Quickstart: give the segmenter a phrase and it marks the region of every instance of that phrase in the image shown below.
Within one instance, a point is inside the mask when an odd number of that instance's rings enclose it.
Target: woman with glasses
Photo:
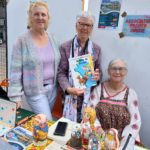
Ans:
[[[55,38],[46,31],[48,27],[50,19],[51,19],[49,13],[48,3],[41,1],[31,1],[30,4],[28,14],[28,31],[24,34],[18,38],[13,48],[11,65],[10,74],[10,79],[9,94],[10,100],[17,102],[17,108],[21,107],[22,96],[24,95],[29,105],[34,113],[39,114],[41,113],[46,115],[48,119],[52,119],[51,113],[55,100],[57,87],[56,83],[56,79],[57,69],[59,62],[60,58],[59,49],[58,43],[56,42]]]
[[[96,110],[96,114],[99,121],[104,132],[111,128],[114,128],[118,130],[118,133],[120,141],[121,141],[120,146],[120,150],[124,148],[125,146],[127,150],[133,150],[133,148],[135,140],[140,136],[138,136],[140,129],[141,124],[141,120],[139,111],[138,106],[138,98],[136,92],[132,89],[127,86],[124,82],[124,78],[126,77],[128,71],[127,69],[127,65],[123,60],[119,59],[115,59],[110,62],[108,67],[108,71],[109,79],[103,82],[96,87],[93,91],[90,98],[88,105],[95,108]]]
[[[90,53],[92,56],[94,63],[94,67],[95,71],[93,73],[93,80],[98,81],[100,81],[101,77],[101,51],[100,47],[90,40],[90,37],[92,33],[94,24],[94,17],[88,12],[82,12],[81,14],[77,16],[76,25],[76,30],[77,34],[70,40],[62,44],[60,48],[61,58],[58,70],[58,73],[57,78],[60,85],[62,89],[65,94],[65,100],[64,107],[63,116],[73,121],[81,122],[82,118],[81,117],[81,110],[83,102],[83,98],[87,92],[86,93],[84,89],[75,88],[72,82],[72,76],[70,72],[69,62],[69,58],[71,58],[83,55]]]

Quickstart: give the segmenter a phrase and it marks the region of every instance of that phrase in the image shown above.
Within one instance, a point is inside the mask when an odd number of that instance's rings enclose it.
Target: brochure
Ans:
[[[94,67],[92,58],[91,54],[87,54],[85,55],[79,56],[77,57],[69,58],[69,63],[71,70],[73,81],[75,87],[78,88],[82,89],[89,88],[96,85],[96,81],[92,79],[92,74],[94,70]]]
[[[5,137],[8,142],[13,146],[20,147],[20,148],[19,150],[22,148],[25,148],[26,147],[33,142],[33,139],[32,132],[27,130],[27,129],[24,128],[20,126],[18,126],[14,128],[7,132],[4,137]]]

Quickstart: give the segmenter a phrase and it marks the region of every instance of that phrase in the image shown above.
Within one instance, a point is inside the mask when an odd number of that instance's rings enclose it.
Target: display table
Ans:
[[[43,150],[53,141],[49,139],[47,139],[47,142],[45,146],[41,146],[39,147],[35,146],[32,144],[31,144],[25,149],[28,150]],[[22,127],[27,129],[28,130],[32,132],[33,126],[33,121],[34,117],[32,118],[25,123],[21,125]],[[147,149],[136,145],[135,148],[135,150],[145,150]],[[54,124],[54,121],[48,121],[48,125],[49,127]],[[70,149],[71,150],[70,147],[68,150]]]
[[[19,125],[26,129],[32,132],[33,128],[33,123],[34,115],[36,115],[32,112],[24,109],[19,109],[17,110],[16,119],[16,125],[20,124],[21,123],[23,124]],[[47,142],[45,146],[43,146],[37,147],[32,144],[31,144],[25,149],[30,150],[44,150],[46,146],[47,147],[52,141],[53,140],[47,139]],[[147,150],[144,148],[136,145],[135,148],[135,150]],[[54,124],[54,121],[48,121],[48,125],[49,127]]]

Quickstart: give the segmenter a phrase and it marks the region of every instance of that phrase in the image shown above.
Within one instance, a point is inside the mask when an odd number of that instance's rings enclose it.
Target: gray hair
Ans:
[[[79,19],[83,17],[91,20],[93,23],[94,25],[95,19],[94,15],[93,15],[88,11],[82,11],[81,13],[76,16],[76,21],[77,23]]]
[[[108,69],[111,68],[112,65],[118,61],[119,61],[123,62],[126,68],[128,67],[126,61],[122,59],[118,58],[116,59],[114,59],[109,62]]]

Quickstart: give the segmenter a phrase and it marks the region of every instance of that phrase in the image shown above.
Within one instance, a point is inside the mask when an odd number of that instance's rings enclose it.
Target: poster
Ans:
[[[124,36],[141,37],[150,37],[150,15],[129,15],[125,17],[123,25],[123,29],[122,34],[123,32]]]
[[[121,4],[121,0],[102,0],[102,2],[100,8],[99,20],[98,24],[98,28],[113,29],[117,28],[118,26],[120,12]]]

